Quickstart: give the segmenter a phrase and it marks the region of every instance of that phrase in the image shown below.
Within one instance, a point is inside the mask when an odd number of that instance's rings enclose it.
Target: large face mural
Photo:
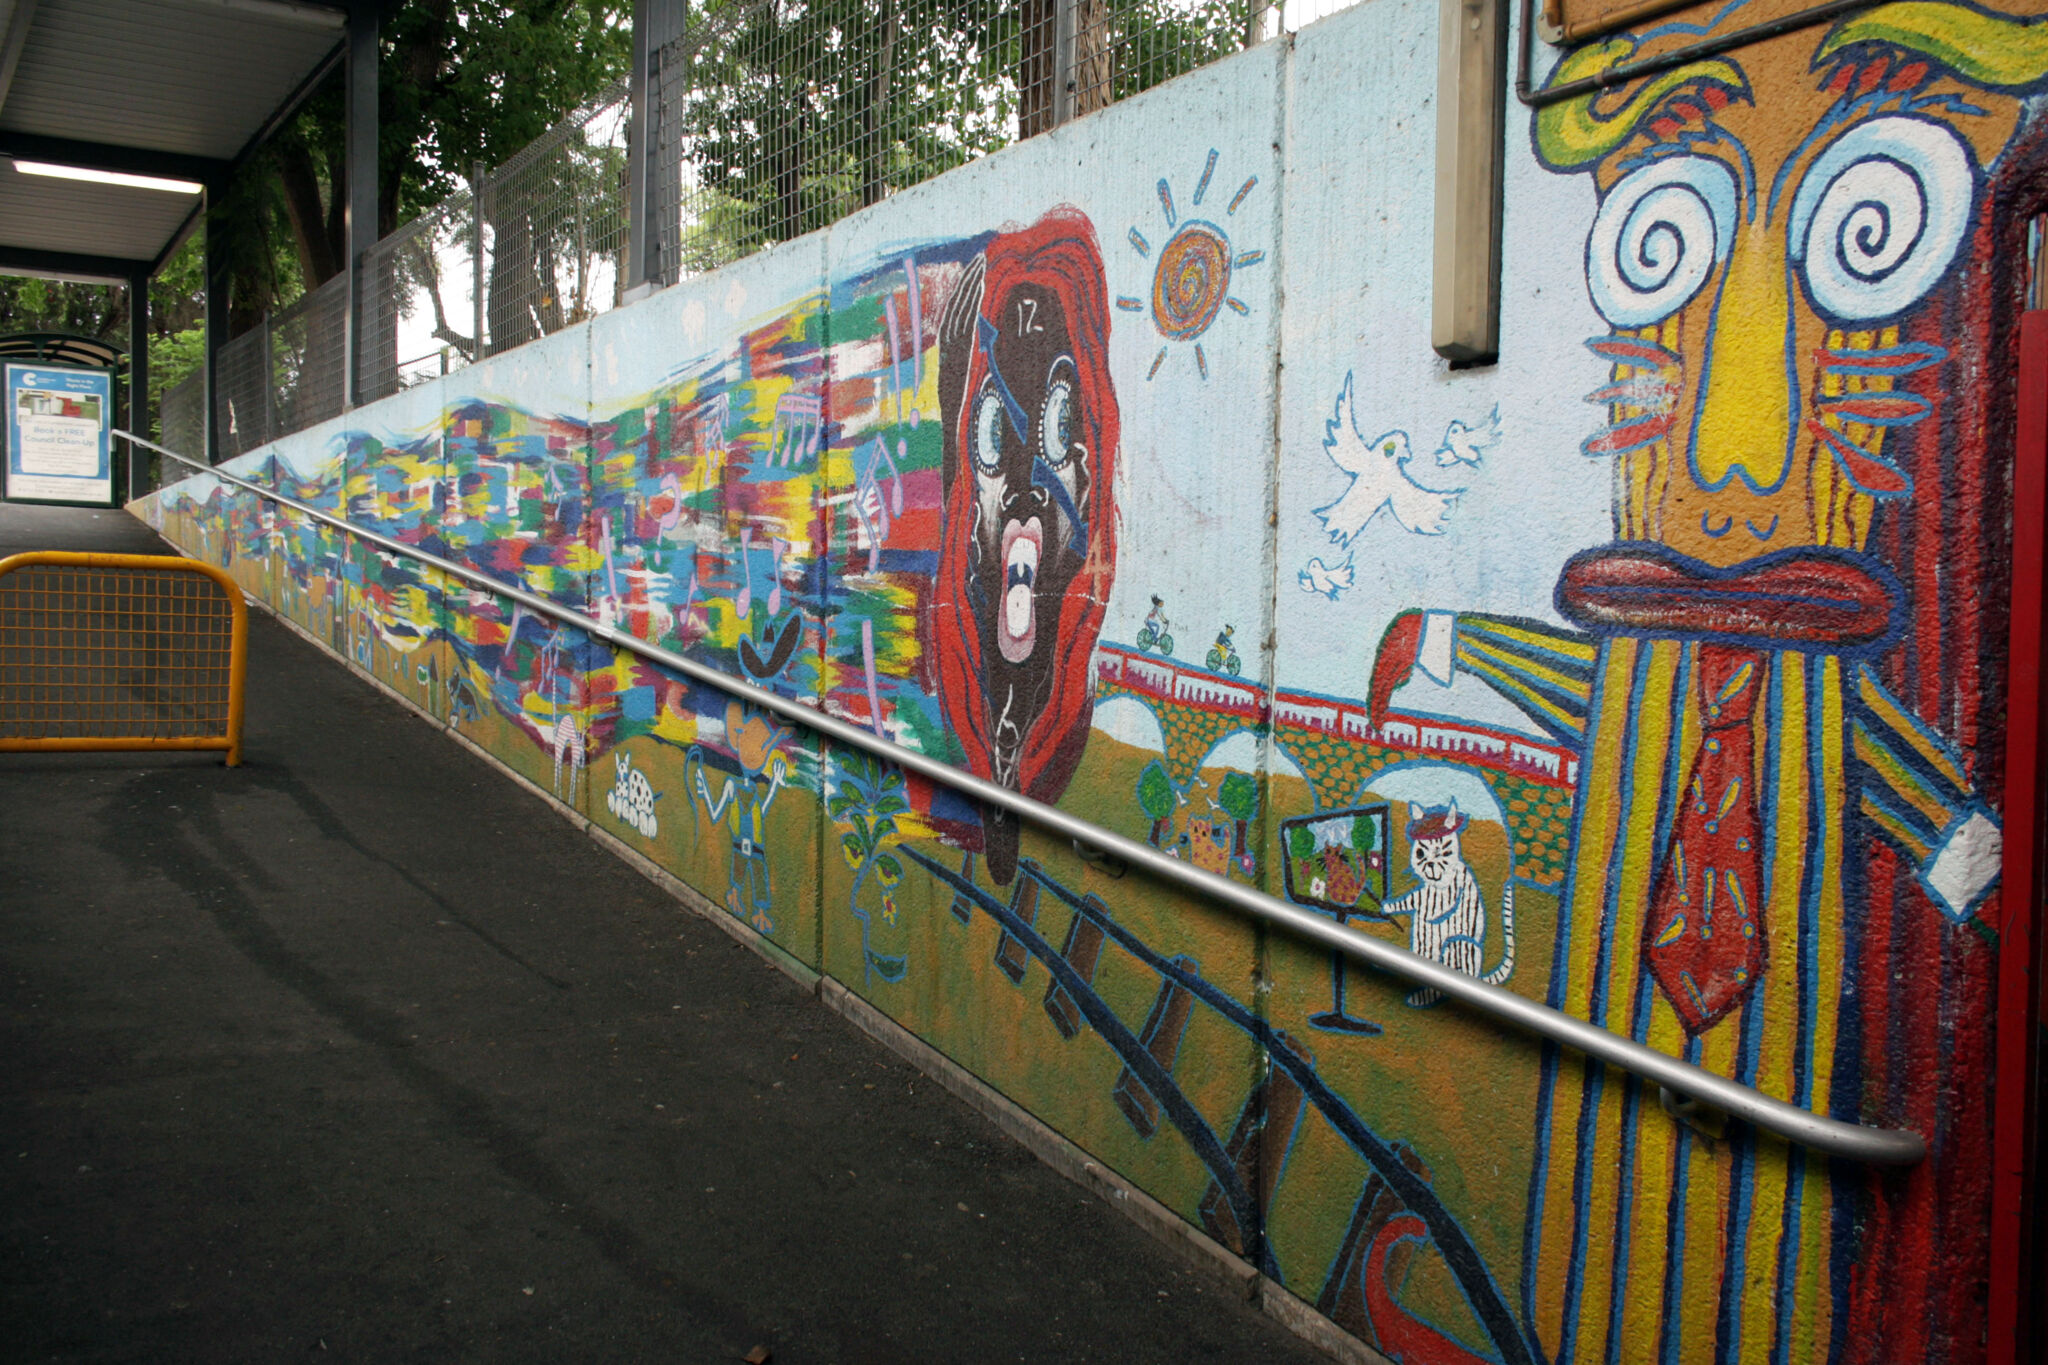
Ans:
[[[1101,259],[1090,226],[1076,213],[1056,213],[1023,232],[999,234],[969,266],[939,322],[938,377],[945,446],[942,470],[946,518],[929,624],[943,708],[976,774],[1049,803],[1064,791],[1085,745],[1092,708],[1091,654],[1100,631],[1114,571],[1116,527],[1111,499],[1119,434],[1117,399],[1106,368],[1107,307]],[[991,809],[983,812],[983,843],[990,873],[1002,885],[1013,879],[1018,835],[1015,820]]]
[[[1985,716],[1981,604],[1956,586],[1990,549],[2002,510],[1985,409],[1992,320],[2009,301],[1991,290],[1996,170],[2047,64],[2036,27],[1958,4],[1883,5],[1812,38],[1754,46],[1541,112],[1534,149],[1550,169],[1593,176],[1600,198],[1585,244],[1587,290],[1610,331],[1586,342],[1613,370],[1593,398],[1611,418],[1584,450],[1614,460],[1614,543],[1577,554],[1558,579],[1555,610],[1577,630],[1440,612],[1398,620],[1375,663],[1379,686],[1405,681],[1413,664],[1481,676],[1585,755],[1550,1003],[1797,1103],[1859,1121],[1919,1123],[1953,1102],[1951,1160],[1983,1159],[1982,1056],[1941,1049],[1934,997],[1901,987],[1899,963],[1979,978],[2001,836],[1964,758]],[[1525,1310],[1544,1353],[1555,1360],[1860,1358],[1878,1340],[1896,1355],[1945,1311],[1883,1287],[1888,1275],[1980,1243],[1982,1206],[1938,1208],[1922,1189],[1880,1185],[1747,1134],[1671,1128],[1642,1087],[1557,1055],[1546,1065],[1524,1275]],[[1769,6],[1733,4],[1699,24],[1678,22],[1572,53],[1553,75],[1568,81],[1768,17]]]

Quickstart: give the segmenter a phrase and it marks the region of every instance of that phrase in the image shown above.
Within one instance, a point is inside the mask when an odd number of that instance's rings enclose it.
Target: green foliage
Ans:
[[[96,284],[0,275],[0,335],[33,331],[61,332],[92,337],[126,350],[130,342],[128,288],[124,285]],[[198,234],[194,234],[154,277],[150,285],[149,387],[152,413],[160,413],[161,393],[203,365],[201,254]]]
[[[1291,856],[1297,860],[1307,860],[1313,856],[1316,844],[1313,832],[1305,825],[1296,825],[1289,829],[1287,836],[1287,843]]]
[[[684,217],[684,260],[695,268],[718,264],[772,242],[788,240],[1041,129],[1049,121],[1052,15],[1050,0],[889,0],[708,0],[691,31],[682,118],[684,154],[696,171]],[[1082,112],[1137,93],[1242,46],[1249,0],[1078,0]]]
[[[883,872],[885,884],[893,885],[901,874],[900,864],[888,856],[875,857],[899,831],[895,817],[910,811],[901,770],[859,751],[835,751],[834,766],[839,777],[826,798],[827,814],[834,822],[851,828],[841,836],[841,851],[849,867],[857,871],[873,860]]]
[[[473,162],[495,168],[624,74],[631,56],[631,0],[414,0],[385,16],[379,80],[379,236],[437,204],[468,180]],[[345,86],[338,71],[229,186],[213,219],[214,240],[229,271],[231,335],[341,272],[346,262],[343,207],[346,195]]]
[[[150,282],[150,319],[153,334],[162,338],[201,325],[204,313],[203,235],[195,232],[174,252]],[[151,356],[153,365],[158,352],[152,348]]]
[[[1359,814],[1353,818],[1350,834],[1350,840],[1352,847],[1361,853],[1368,853],[1374,850],[1378,842],[1377,822],[1369,814]]]
[[[1235,821],[1248,821],[1256,818],[1259,806],[1259,790],[1256,782],[1249,774],[1231,770],[1222,780],[1218,794],[1218,804]]]
[[[26,277],[0,276],[0,334],[35,331],[72,333],[109,341],[126,348],[128,320],[127,292],[124,286],[64,282]]]
[[[631,54],[631,0],[418,0],[401,8],[385,25],[385,55],[381,68],[380,161],[396,193],[388,197],[397,223],[439,202],[468,176],[473,161],[497,168],[577,107],[626,74]]]
[[[1164,766],[1155,758],[1141,772],[1137,783],[1136,794],[1142,810],[1154,821],[1166,820],[1171,816],[1175,802],[1174,787]]]
[[[1000,3],[879,5],[858,0],[812,0],[799,4],[762,3],[758,0],[710,0],[689,42],[682,109],[683,141],[705,204],[686,214],[687,258],[713,262],[810,231],[902,187],[1010,141],[1015,92],[1005,92],[1003,75],[1016,58],[1016,21]]]
[[[203,368],[205,355],[204,332],[202,327],[193,327],[167,336],[153,336],[149,350],[150,360],[148,375],[150,394],[150,411],[160,415],[162,393]]]
[[[1010,142],[1043,120],[1050,0],[698,0],[663,82],[689,164],[681,247],[684,268],[702,270],[807,231]],[[379,75],[379,236],[433,207],[466,183],[474,163],[497,168],[626,73],[631,51],[631,0],[413,0],[385,14]],[[199,366],[203,243],[210,234],[225,284],[228,334],[234,337],[344,268],[345,91],[339,71],[214,200],[209,232],[196,232],[151,283],[151,391],[156,396]],[[594,200],[625,173],[621,148],[571,138],[561,154],[536,161],[495,223],[491,331],[506,346],[587,315],[603,303],[588,296],[598,257],[617,257],[616,223],[571,231],[542,206]],[[1131,95],[1240,46],[1251,0],[1077,0],[1084,61],[1095,76],[1083,110]],[[0,331],[61,330],[127,344],[125,289],[0,277]],[[440,302],[432,252],[396,264],[401,284],[422,285]],[[436,317],[436,337],[466,354],[472,344],[455,318]]]
[[[1263,14],[1266,0],[1081,0],[1083,9],[1101,13],[1100,46],[1114,54],[1110,84],[1115,100],[1126,98],[1252,44],[1247,39],[1247,23]],[[1084,16],[1080,27],[1085,36],[1089,27]],[[1078,60],[1086,63],[1085,51]]]

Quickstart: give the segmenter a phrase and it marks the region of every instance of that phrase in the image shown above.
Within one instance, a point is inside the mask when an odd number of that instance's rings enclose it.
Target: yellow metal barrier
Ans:
[[[239,764],[246,654],[246,608],[240,588],[219,568],[180,557],[33,551],[0,559],[0,751],[65,750],[225,750],[227,766]]]

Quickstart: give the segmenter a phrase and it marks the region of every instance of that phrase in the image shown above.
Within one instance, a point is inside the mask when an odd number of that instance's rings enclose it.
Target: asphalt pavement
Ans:
[[[530,794],[260,612],[252,614],[244,767],[226,770],[215,755],[0,754],[0,1361],[460,1361],[887,1362],[1315,1362],[1325,1358],[1020,1146],[770,966],[592,843]],[[120,512],[0,506],[0,556],[28,547],[168,552],[145,527]]]

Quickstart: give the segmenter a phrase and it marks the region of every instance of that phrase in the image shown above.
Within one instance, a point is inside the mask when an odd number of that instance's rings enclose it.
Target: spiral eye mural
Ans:
[[[1901,115],[1873,120],[1846,133],[1812,164],[1795,195],[1789,226],[1790,257],[1800,264],[1808,292],[1818,310],[1842,321],[1873,321],[1895,315],[1923,297],[1953,261],[1969,224],[1976,174],[1969,150],[1948,127]]]
[[[999,470],[1002,454],[1002,428],[1005,417],[1004,405],[993,384],[984,383],[976,406],[973,432],[974,456],[979,469],[992,474]]]
[[[1075,380],[1073,362],[1063,355],[1056,360],[1050,370],[1040,422],[1040,454],[1048,466],[1060,470],[1077,452],[1072,440],[1075,411]]]
[[[1691,299],[1730,250],[1736,217],[1736,184],[1726,165],[1698,155],[1665,159],[1628,175],[1606,193],[1587,242],[1587,274],[1593,301],[1602,315],[1616,328],[1639,327],[1663,320]]]

